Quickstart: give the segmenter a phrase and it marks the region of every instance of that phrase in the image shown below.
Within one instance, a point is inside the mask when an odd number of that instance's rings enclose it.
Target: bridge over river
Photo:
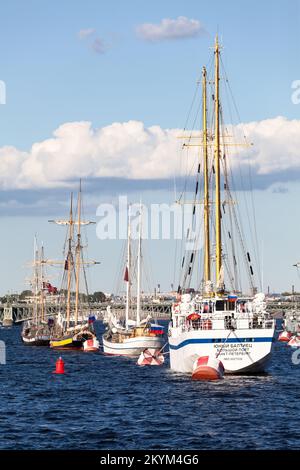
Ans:
[[[33,304],[25,303],[14,303],[10,304],[0,305],[0,324],[2,324],[4,318],[7,320],[16,324],[33,318]],[[154,319],[169,319],[171,314],[171,302],[162,302],[158,303],[146,303],[142,305],[142,311],[145,318],[150,313]],[[283,316],[283,312],[295,310],[300,311],[300,303],[276,301],[267,303],[267,310],[279,318]],[[124,304],[110,303],[92,303],[89,305],[83,305],[83,308],[95,315],[98,319],[102,319],[106,311],[108,305],[121,314],[124,309]],[[59,304],[47,303],[45,306],[45,313],[46,317],[55,316],[59,311]]]
[[[33,318],[33,311],[34,305],[29,303],[14,303],[10,304],[0,305],[0,324],[2,324],[5,318],[6,323],[12,322],[16,324]],[[171,302],[164,302],[162,303],[146,303],[142,305],[142,312],[145,318],[149,314],[151,314],[153,318],[160,319],[169,319],[171,312]],[[110,305],[115,310],[121,314],[124,309],[124,304],[106,303],[90,303],[92,304],[82,306],[84,310],[89,311],[99,319],[102,319],[106,311],[107,306]],[[57,315],[61,306],[51,303],[47,303],[45,306],[45,317],[51,317]]]

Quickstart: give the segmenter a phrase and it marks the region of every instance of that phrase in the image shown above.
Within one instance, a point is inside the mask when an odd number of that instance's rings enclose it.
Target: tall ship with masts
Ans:
[[[221,360],[226,373],[256,373],[264,371],[271,355],[275,329],[275,320],[267,313],[264,293],[258,293],[254,281],[254,272],[250,254],[246,248],[245,233],[240,222],[238,203],[234,200],[231,185],[233,180],[232,159],[237,157],[228,158],[230,147],[240,145],[227,141],[234,131],[234,126],[230,126],[230,134],[223,120],[224,112],[220,97],[220,79],[228,80],[224,71],[220,77],[220,44],[216,36],[214,51],[214,58],[211,62],[212,78],[208,78],[207,69],[203,67],[202,78],[202,98],[200,107],[202,118],[202,133],[195,135],[194,131],[185,136],[184,150],[189,151],[192,146],[200,150],[196,157],[196,188],[191,202],[183,200],[182,204],[192,204],[192,224],[194,228],[194,239],[189,235],[193,230],[188,230],[185,240],[188,244],[180,264],[180,277],[177,300],[172,306],[172,318],[169,327],[170,366],[175,371],[193,374],[198,365],[216,359]],[[195,289],[191,288],[192,277],[195,270],[200,282]],[[246,236],[253,230],[253,225],[247,223]],[[248,291],[243,291],[245,282],[248,281]],[[203,249],[199,249],[199,241],[203,243]],[[200,224],[195,223],[197,217],[201,219]],[[209,85],[211,86],[209,95],[207,91]]]
[[[32,319],[24,322],[21,334],[22,340],[24,344],[34,346],[49,346],[54,330],[54,322],[53,318],[46,318],[45,299],[45,294],[50,284],[46,282],[44,270],[45,265],[47,262],[44,255],[44,248],[43,244],[39,250],[38,248],[36,236],[34,239],[34,250],[33,273],[33,277],[31,283],[33,289],[32,304],[33,314]]]
[[[66,220],[57,220],[49,221],[68,227],[67,239],[65,246],[65,260],[63,263],[62,287],[60,292],[59,309],[55,327],[56,330],[55,337],[51,338],[50,347],[54,349],[72,350],[95,351],[99,351],[99,343],[97,339],[93,324],[95,318],[90,312],[88,287],[86,273],[86,266],[91,265],[100,264],[95,261],[86,261],[83,256],[82,235],[81,228],[95,222],[82,220],[82,200],[81,181],[80,183],[77,204],[77,219],[73,214],[73,197],[71,194],[71,200],[69,218]],[[80,292],[80,288],[83,283],[85,292]]]
[[[128,215],[127,246],[127,255],[124,279],[126,286],[125,318],[119,319],[119,312],[115,311],[108,305],[106,319],[107,329],[102,338],[103,342],[103,352],[108,355],[129,356],[133,357],[138,356],[147,348],[159,350],[164,346],[164,327],[158,324],[152,323],[150,314],[144,319],[141,318],[142,309],[141,296],[142,270],[142,207],[140,203],[139,212],[139,230],[138,237],[137,256],[134,256],[131,229],[131,206],[129,206]],[[134,298],[133,291],[134,278],[136,278],[136,298]],[[136,270],[136,276],[133,275]]]

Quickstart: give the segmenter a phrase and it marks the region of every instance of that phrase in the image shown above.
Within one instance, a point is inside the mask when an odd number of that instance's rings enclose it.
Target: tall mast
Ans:
[[[142,227],[142,206],[140,202],[139,226],[139,230],[138,251],[138,256],[137,277],[137,304],[136,319],[136,323],[138,327],[140,323],[140,316],[141,296],[141,247]]]
[[[80,275],[81,253],[81,181],[80,179],[80,184],[78,196],[78,223],[77,236],[76,257],[76,283],[75,304],[75,325],[77,325],[78,321],[79,299],[79,287]]]
[[[44,321],[45,319],[45,314],[44,295],[44,251],[44,247],[42,243],[40,254],[40,292],[41,312],[41,320]]]
[[[82,259],[81,232],[81,226],[93,224],[96,222],[81,220],[81,182],[80,180],[80,187],[78,197],[78,221],[75,222],[73,218],[73,193],[71,193],[71,199],[69,219],[67,220],[62,219],[54,220],[48,220],[58,225],[69,226],[68,231],[68,246],[67,257],[66,257],[64,270],[67,271],[67,300],[66,317],[67,329],[70,325],[71,309],[71,298],[72,278],[74,267],[73,247],[74,229],[74,224],[78,225],[75,258],[75,311],[76,323],[78,322],[79,302],[79,292],[80,270],[84,265],[100,264],[96,261],[85,261]],[[61,263],[49,260],[46,263],[53,264],[59,264]]]
[[[214,167],[215,165],[215,220],[216,242],[216,284],[218,284],[220,278],[220,274],[222,263],[221,219],[221,211],[220,188],[220,112],[219,89],[219,56],[220,52],[219,49],[218,34],[215,40],[215,154],[214,158],[215,162]]]
[[[67,281],[67,319],[66,317],[67,323],[67,328],[69,328],[70,322],[71,300],[71,283],[72,277],[73,261],[72,252],[73,230],[73,223],[74,225],[73,216],[73,193],[71,193],[71,203],[70,207],[69,226],[68,252],[67,257],[68,278]]]
[[[207,135],[207,74],[206,69],[207,68],[203,67],[202,76],[202,85],[203,105],[202,114],[203,136],[203,146],[204,168],[204,246],[205,249],[204,254],[204,276],[205,286],[211,279],[210,254],[210,237],[209,214],[210,210],[209,203],[209,189],[208,166],[208,158]]]
[[[130,293],[130,289],[131,269],[130,271],[131,257],[130,249],[131,241],[131,236],[130,215],[130,207],[129,205],[128,212],[128,223],[127,244],[127,275],[126,296],[126,300],[125,321],[125,326],[127,330],[128,328],[129,312]]]
[[[38,263],[38,254],[37,239],[35,234],[34,241],[34,320],[37,325],[38,319],[38,286],[39,282]]]

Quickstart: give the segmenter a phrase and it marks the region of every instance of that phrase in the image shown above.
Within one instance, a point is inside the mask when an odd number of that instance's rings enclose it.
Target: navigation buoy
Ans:
[[[300,346],[300,337],[299,337],[296,335],[292,337],[288,343],[288,347],[289,346],[293,348],[299,348]]]
[[[279,334],[278,339],[278,341],[281,342],[289,342],[292,336],[293,335],[289,332],[285,330],[284,330]]]
[[[197,359],[194,364],[193,369],[192,376],[192,380],[218,380],[223,378],[224,372],[224,367],[221,361],[215,357],[209,356],[202,356]]]
[[[141,366],[152,365],[158,366],[163,364],[164,362],[164,357],[161,351],[153,348],[148,348],[143,351],[140,355],[137,361],[137,365]]]
[[[63,374],[65,373],[64,366],[64,362],[62,358],[60,356],[59,358],[56,362],[56,368],[54,372],[52,373],[59,374]]]

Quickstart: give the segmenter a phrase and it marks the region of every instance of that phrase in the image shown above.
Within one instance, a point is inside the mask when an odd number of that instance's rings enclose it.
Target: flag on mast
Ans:
[[[129,282],[129,278],[128,267],[126,266],[124,277],[124,281],[127,282]]]

